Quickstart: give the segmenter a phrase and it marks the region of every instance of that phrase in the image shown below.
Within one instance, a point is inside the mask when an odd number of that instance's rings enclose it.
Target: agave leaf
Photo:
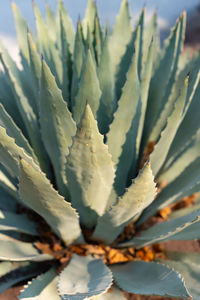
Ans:
[[[100,101],[100,105],[97,113],[97,117],[99,120],[99,129],[102,134],[103,134],[107,133],[109,129],[109,125],[111,122],[113,117],[113,113],[116,107],[116,99],[114,81],[114,77],[111,69],[110,56],[108,45],[108,37],[106,37],[104,43],[101,57],[97,71],[100,86],[102,93],[102,95]]]
[[[23,266],[18,268],[18,269],[11,272],[0,278],[0,293],[1,293],[10,287],[14,285],[29,279],[33,277],[38,275],[40,273],[46,271],[47,267],[46,266],[41,264],[42,263],[32,263],[27,266]]]
[[[123,0],[121,6],[119,13],[116,19],[116,22],[114,26],[113,31],[110,37],[109,42],[109,48],[110,50],[112,67],[114,75],[116,75],[116,69],[126,49],[127,44],[130,40],[132,31],[131,20],[129,9],[129,5],[127,0]]]
[[[179,90],[181,90],[184,84],[185,77],[189,74],[188,86],[186,100],[181,120],[182,121],[189,108],[198,85],[200,77],[199,64],[197,61],[197,65],[193,67],[192,71],[188,71],[189,67],[187,66],[180,74],[177,79],[172,86],[171,91],[171,93],[167,99],[166,103],[163,110],[160,115],[160,117],[157,122],[154,128],[153,129],[149,139],[154,141],[158,139],[160,133],[166,124],[167,119],[171,113],[175,101],[178,94]],[[182,142],[181,140],[181,144],[183,144]]]
[[[66,33],[68,44],[69,42],[69,46],[71,54],[72,54],[74,50],[75,32],[74,28],[73,23],[66,9],[62,0],[58,0],[58,14],[57,19],[58,17],[58,23],[60,23],[59,21],[60,15],[63,20],[63,26]],[[59,36],[59,33],[58,34]]]
[[[20,128],[15,124],[13,120],[6,111],[2,104],[0,102],[0,119],[1,125],[5,127],[8,135],[13,138],[15,139],[15,143],[20,147],[24,148],[24,149],[29,155],[33,157],[36,162],[37,162],[37,159],[32,148],[31,147],[28,141],[24,136]]]
[[[198,158],[188,166],[180,175],[177,179],[173,181],[162,190],[158,195],[155,201],[146,209],[138,222],[138,226],[144,222],[148,219],[155,214],[155,212],[181,199],[186,196],[191,195],[196,192],[200,191],[200,177],[199,170],[200,162],[200,158]]]
[[[135,127],[134,129],[136,132],[136,158],[139,159],[138,161],[133,162],[132,171],[133,169],[132,174],[134,174],[135,170],[137,167],[136,163],[141,159],[139,156],[142,135],[144,124],[146,110],[148,97],[149,87],[152,73],[153,61],[155,47],[153,39],[149,47],[148,55],[146,59],[143,72],[141,76],[141,112],[139,116],[139,124],[137,124],[138,128],[137,132]],[[133,178],[133,176],[130,177]]]
[[[67,38],[67,33],[63,24],[63,19],[61,15],[60,17],[60,21],[61,41],[61,52],[63,68],[62,83],[62,94],[64,99],[68,104],[69,107],[70,105],[70,84],[72,73],[72,69],[71,67],[72,63],[71,56],[69,48],[69,46]]]
[[[150,244],[154,244],[159,242],[168,240],[175,239],[175,235],[180,233],[186,229],[186,230],[190,227],[188,226],[193,226],[193,224],[198,223],[199,229],[200,227],[200,210],[199,210],[184,216],[174,219],[173,220],[157,224],[144,231],[142,231],[138,237],[134,237],[133,239],[126,243],[126,242],[121,245],[122,247],[126,246],[133,245],[139,248]],[[189,238],[185,235],[185,239]]]
[[[195,211],[200,210],[200,202],[198,198],[198,200],[194,202],[196,203],[191,206],[185,208],[181,208],[172,212],[168,217],[168,220],[171,220],[185,215],[191,213]]]
[[[18,215],[18,214],[6,211],[0,210],[0,230],[3,231],[15,231],[32,235],[38,235],[35,224],[29,220],[27,216],[22,214]]]
[[[138,167],[138,163],[136,155],[137,153],[137,137],[139,122],[141,114],[141,99],[139,99],[136,112],[130,128],[126,135],[126,139],[125,142],[122,147],[122,152],[119,159],[119,163],[117,164],[117,168],[115,180],[114,187],[118,195],[118,196],[122,196],[124,194],[126,186],[131,184],[133,177],[134,179],[137,175]]]
[[[136,294],[149,295],[156,295],[165,296],[180,297],[185,299],[189,299],[190,295],[185,286],[183,279],[179,273],[170,268],[158,263],[152,262],[136,261],[134,262],[130,262],[126,264],[120,265],[116,265],[111,267],[115,281],[120,288],[128,292]]]
[[[55,43],[56,43],[57,37],[57,29],[56,22],[55,18],[54,13],[51,8],[49,4],[47,2],[46,4],[45,14],[46,20],[46,24],[51,37],[54,42]]]
[[[200,288],[199,284],[200,270],[200,263],[199,265],[200,258],[199,254],[195,253],[188,253],[170,252],[166,252],[167,259],[160,261],[164,264],[174,269],[178,272],[184,277],[186,284],[188,290],[191,295],[193,300],[198,300],[200,296]]]
[[[49,34],[49,32],[46,25],[43,20],[41,15],[37,7],[35,2],[33,2],[33,6],[35,15],[36,27],[37,29],[38,39],[40,51],[44,56],[45,59],[50,67],[52,72],[56,78],[57,84],[60,88],[62,85],[62,65],[58,50],[52,40]]]
[[[4,59],[1,55],[1,60],[3,64],[6,74],[10,82],[17,104],[19,110],[27,131],[30,139],[31,145],[33,148],[43,169],[48,173],[48,165],[45,159],[44,151],[41,139],[40,134],[37,117],[33,109],[31,104],[28,99],[24,94],[22,87],[19,82],[13,75],[11,71],[4,60]]]
[[[6,129],[0,126],[0,161],[13,177],[18,176],[19,176],[19,157],[21,157],[25,159],[29,162],[31,162],[31,158],[27,155],[23,149],[16,145],[14,139],[7,135],[6,130]]]
[[[153,57],[154,63],[156,59],[160,49],[159,50],[160,45],[158,28],[157,19],[157,13],[155,12],[151,18],[149,22],[144,30],[143,36],[142,63],[142,70],[146,64],[146,61],[148,57],[149,53],[149,49],[153,39],[154,50]]]
[[[94,37],[94,47],[96,59],[98,65],[99,65],[101,58],[102,54],[103,56],[102,51],[103,45],[105,42],[103,44],[103,38],[104,40],[107,38],[104,38],[100,22],[98,14],[95,17]],[[108,42],[107,45],[107,51],[109,51],[108,48]],[[110,64],[110,58],[109,60],[109,66]],[[110,69],[110,66],[109,67]]]
[[[36,278],[34,279],[26,285],[18,298],[18,299],[41,300],[47,300],[45,299],[54,300],[59,300],[60,298],[57,292],[56,286],[57,282],[57,277],[56,272],[52,269],[51,268],[48,272],[44,273]]]
[[[18,108],[16,104],[15,98],[13,94],[12,90],[6,77],[4,73],[0,71],[0,101],[5,108],[9,115],[12,116],[12,117],[14,121],[18,126],[18,127],[22,129],[23,133],[27,136],[26,132],[25,127],[21,118]]]
[[[9,237],[8,236],[1,233],[0,234],[1,245],[0,252],[0,259],[3,261],[10,261],[8,260],[15,261],[28,261],[26,260],[33,261],[41,261],[50,260],[54,258],[48,254],[40,254],[38,250],[34,247],[32,243],[24,242],[19,241]]]
[[[28,48],[30,60],[30,65],[33,78],[35,82],[36,91],[37,95],[37,100],[36,98],[38,110],[39,112],[39,85],[41,74],[41,62],[40,57],[37,51],[36,45],[34,42],[30,33],[28,33],[27,36]]]
[[[0,186],[0,198],[1,196],[0,208],[7,211],[11,211],[15,212],[17,207],[18,202],[16,198],[18,197],[15,197],[11,196],[11,194],[7,192],[5,188]],[[16,193],[17,195],[17,192]]]
[[[159,118],[160,112],[163,107],[165,99],[165,94],[168,88],[169,79],[173,73],[173,71],[177,69],[176,62],[176,57],[178,58],[177,48],[178,46],[177,40],[179,39],[180,31],[180,27],[183,22],[183,15],[177,22],[174,28],[172,28],[171,33],[169,37],[165,42],[164,47],[161,53],[160,60],[154,75],[151,80],[151,83],[149,93],[149,97],[145,121],[144,134],[143,141],[145,145],[146,142],[158,118]]]
[[[174,109],[169,117],[167,121],[167,124],[164,130],[162,131],[160,139],[155,147],[154,151],[153,152],[150,156],[150,162],[151,162],[154,175],[156,176],[161,168],[166,158],[171,144],[179,126],[185,104],[187,92],[188,82],[188,78],[186,78],[184,87],[182,89],[179,96],[176,101]]]
[[[13,197],[17,199],[18,199],[18,193],[17,189],[16,184],[11,176],[9,176],[9,174],[3,165],[0,165],[0,186]]]
[[[163,172],[161,176],[159,176],[159,181],[165,180],[168,184],[170,183],[178,177],[185,169],[188,166],[198,158],[199,158],[200,154],[199,150],[200,148],[200,130],[198,130],[196,134],[192,137],[187,145],[182,151],[174,162],[171,164],[167,170]]]
[[[66,202],[64,198],[58,194],[44,174],[40,169],[32,164],[28,164],[25,160],[21,159],[20,166],[19,186],[19,190],[20,196],[24,203],[30,207],[45,219],[46,221],[52,228],[63,240],[67,245],[71,243],[81,236],[78,216],[75,210],[72,208],[70,203]],[[68,230],[65,230],[67,226]]]
[[[120,156],[122,152],[122,147],[126,140],[126,136],[130,128],[131,128],[132,122],[136,114],[138,103],[140,96],[140,85],[137,68],[138,64],[139,43],[140,39],[139,38],[140,32],[138,32],[135,51],[130,67],[127,74],[127,79],[125,84],[123,88],[122,94],[120,99],[118,102],[118,107],[114,115],[114,119],[111,125],[110,124],[110,129],[107,135],[107,142],[109,151],[112,155],[113,161],[117,164],[119,161]],[[116,145],[116,131],[118,135],[117,137],[118,142]]]
[[[132,32],[130,41],[129,42],[126,47],[126,49],[121,59],[116,71],[116,89],[117,99],[120,99],[122,91],[122,89],[126,81],[127,75],[127,73],[130,67],[131,63],[132,60],[135,53],[135,48],[139,46],[139,54],[141,54],[141,38],[142,40],[141,31],[141,27],[143,27],[144,19],[144,11],[143,9],[137,22],[136,29]],[[138,37],[140,41],[138,45],[140,46],[136,45],[137,41],[136,41]],[[139,58],[138,61],[139,63]]]
[[[190,74],[189,83],[188,87],[187,104],[189,104],[189,108],[185,109],[184,117],[175,137],[171,147],[167,158],[169,162],[173,157],[187,142],[191,137],[191,136],[195,134],[199,127],[198,116],[199,118],[198,112],[200,89],[200,84],[198,84],[199,80],[199,70],[200,58],[200,54],[196,55],[195,55],[194,59],[190,62],[182,72],[180,76],[180,77],[183,76],[188,73]]]
[[[86,103],[87,102],[90,106],[95,117],[96,119],[98,109],[100,104],[101,92],[98,79],[97,76],[95,64],[91,54],[90,50],[88,50],[87,58],[85,64],[84,69],[81,75],[80,83],[77,96],[76,95],[75,103],[73,107],[73,115],[76,122],[77,123],[79,123],[83,114]],[[98,116],[100,120],[101,118],[102,120],[102,116]]]
[[[76,299],[83,300],[87,298],[101,294],[107,291],[111,287],[112,283],[112,274],[107,266],[103,262],[101,259],[96,259],[91,256],[83,257],[73,254],[70,262],[66,268],[62,271],[59,277],[58,286],[59,295],[66,300],[71,300]]]
[[[83,117],[73,141],[67,161],[66,168],[66,172],[71,199],[73,206],[79,211],[83,224],[90,227],[94,225],[97,215],[102,215],[106,210],[108,198],[112,189],[112,185],[114,180],[114,172],[115,172],[112,160],[107,147],[103,141],[103,137],[98,131],[97,125],[89,105],[87,104]]]
[[[77,25],[77,29],[75,39],[74,49],[73,58],[73,72],[71,88],[71,96],[72,108],[75,102],[75,97],[77,94],[79,86],[79,81],[81,73],[84,63],[83,63],[85,60],[85,44],[82,30],[82,26],[80,20],[79,20]]]
[[[154,198],[156,193],[156,189],[153,175],[149,164],[147,164],[140,173],[137,178],[133,181],[132,185],[128,188],[126,192],[116,205],[115,205],[101,217],[99,218],[98,223],[92,238],[102,240],[109,243],[113,242],[130,220],[134,217],[139,213],[152,202]]]
[[[95,22],[95,17],[97,12],[96,3],[95,4],[94,0],[88,0],[87,8],[86,9],[85,16],[83,20],[83,31],[85,38],[87,35],[88,28],[89,28],[90,36],[91,41],[93,41],[93,37]]]
[[[28,26],[26,21],[23,17],[21,13],[13,1],[12,3],[12,8],[15,21],[15,23],[17,34],[19,46],[20,50],[26,59],[29,59],[28,48],[26,36],[27,34]]]
[[[57,184],[62,195],[68,196],[67,183],[65,173],[65,169],[66,157],[69,152],[68,149],[72,142],[72,137],[76,131],[76,125],[72,118],[67,106],[66,102],[63,100],[61,91],[57,87],[55,79],[45,61],[43,59],[42,65],[42,69],[40,99],[40,117],[41,133],[43,138],[44,144],[52,162],[56,175]]]

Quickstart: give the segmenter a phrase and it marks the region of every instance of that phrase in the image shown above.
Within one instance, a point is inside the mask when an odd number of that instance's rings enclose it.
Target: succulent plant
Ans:
[[[159,243],[169,240],[191,240],[200,238],[200,199],[198,195],[200,188],[200,128],[199,115],[200,85],[199,80],[200,52],[191,59],[182,53],[186,17],[184,12],[177,21],[169,36],[160,49],[156,13],[146,27],[144,23],[145,15],[144,8],[133,30],[127,0],[123,0],[113,30],[101,26],[95,2],[89,0],[85,18],[78,21],[76,33],[62,0],[59,0],[57,17],[47,5],[45,21],[34,3],[37,35],[32,34],[16,5],[12,3],[20,49],[21,67],[17,66],[1,43],[0,58],[3,68],[0,72],[0,163],[0,246],[0,292],[19,282],[28,281],[18,299],[80,299],[125,299],[124,291],[135,294],[154,295],[200,299],[200,254],[163,251]]]

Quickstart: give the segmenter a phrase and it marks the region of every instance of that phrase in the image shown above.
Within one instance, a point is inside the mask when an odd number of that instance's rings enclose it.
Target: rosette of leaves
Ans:
[[[45,21],[34,3],[37,37],[28,28],[27,23],[13,3],[13,9],[20,49],[21,65],[19,69],[1,43],[0,56],[2,67],[0,74],[0,159],[1,163],[0,176],[0,260],[0,292],[21,281],[30,280],[18,299],[125,299],[123,291],[136,294],[155,295],[200,299],[200,255],[174,252],[167,252],[159,258],[152,252],[151,258],[142,259],[136,255],[151,245],[170,240],[188,240],[200,238],[200,204],[198,196],[193,206],[174,211],[167,220],[151,226],[144,226],[152,216],[156,216],[161,209],[174,205],[181,199],[200,191],[200,137],[199,104],[200,91],[199,76],[200,54],[196,53],[192,60],[182,53],[185,30],[185,12],[180,16],[163,46],[160,48],[156,13],[148,24],[144,25],[145,9],[133,29],[127,0],[123,0],[113,30],[101,26],[96,6],[93,1],[89,0],[84,20],[78,22],[76,32],[62,1],[58,1],[58,10],[56,18],[47,5]],[[124,259],[107,259],[111,253],[116,253]],[[133,228],[128,238],[124,229]]]

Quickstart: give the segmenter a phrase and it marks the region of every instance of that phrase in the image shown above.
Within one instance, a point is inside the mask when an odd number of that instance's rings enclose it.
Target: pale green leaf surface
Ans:
[[[102,49],[106,39],[106,36],[104,36],[100,22],[98,14],[97,14],[95,18],[94,38],[94,46],[95,54],[97,62],[97,65],[99,65],[101,59],[102,53]],[[110,61],[109,59],[109,65],[110,63]],[[111,65],[109,67],[110,69]],[[104,39],[104,43],[103,41]]]
[[[166,255],[167,255],[167,259],[160,262],[174,269],[178,272],[183,276],[186,283],[187,288],[192,297],[193,300],[199,300],[200,296],[200,287],[199,283],[200,277],[200,255],[196,253],[185,253],[171,252],[167,252]]]
[[[167,124],[163,131],[162,130],[161,136],[152,153],[150,156],[150,161],[152,166],[153,174],[156,176],[161,168],[166,158],[171,144],[175,135],[180,124],[183,111],[186,99],[188,83],[188,81],[186,78],[185,84],[180,93],[176,101],[174,109],[169,117],[167,121]]]
[[[78,21],[76,34],[75,39],[74,47],[73,60],[73,70],[71,88],[71,97],[72,107],[74,106],[75,102],[75,98],[77,94],[79,86],[79,81],[82,69],[84,64],[85,58],[85,45],[83,35],[81,22],[79,21]]]
[[[140,232],[140,235],[137,237],[135,237],[131,240],[122,244],[121,246],[126,246],[133,245],[137,247],[142,247],[151,244],[153,244],[172,239],[175,239],[175,235],[180,233],[186,229],[186,230],[191,226],[193,226],[197,222],[200,229],[200,210],[199,210],[184,216],[174,219],[173,220],[160,223],[153,226],[144,231]],[[186,240],[188,236],[185,236]]]
[[[36,154],[41,165],[43,169],[48,171],[48,166],[46,160],[45,162],[45,158],[43,146],[41,139],[38,123],[37,117],[28,99],[24,94],[22,87],[19,83],[19,82],[12,73],[10,68],[9,68],[4,60],[4,59],[1,55],[1,60],[3,64],[6,73],[9,79],[11,87],[12,87],[13,93],[15,96],[16,102],[27,131],[30,141],[35,153]]]
[[[46,17],[45,19],[48,30],[50,32],[52,40],[53,40],[55,44],[56,43],[57,37],[57,30],[56,21],[54,13],[51,8],[49,4],[50,3],[46,3],[45,12],[45,17]]]
[[[10,262],[1,262],[0,265],[0,277],[4,276],[6,273],[10,272],[13,268],[13,264]]]
[[[41,60],[35,44],[30,33],[28,33],[27,36],[28,48],[30,61],[30,65],[33,78],[33,79],[35,82],[36,91],[37,95],[37,102],[38,112],[39,110],[39,85],[41,74]]]
[[[9,172],[11,175],[15,177],[19,176],[19,157],[23,158],[29,162],[33,161],[32,160],[23,150],[23,149],[16,145],[14,139],[7,135],[6,130],[6,129],[0,126],[0,161]]]
[[[38,41],[40,50],[51,69],[52,72],[56,78],[57,83],[60,88],[62,84],[62,65],[61,58],[60,58],[58,50],[52,40],[48,30],[47,26],[44,22],[35,2],[33,2],[33,6],[35,15],[35,19],[38,37]]]
[[[26,21],[23,17],[21,13],[15,4],[15,3],[12,2],[12,9],[15,21],[15,23],[17,34],[19,46],[22,53],[26,58],[27,59],[29,59],[28,48],[26,36],[27,34],[28,26]]]
[[[70,261],[68,265],[61,273],[59,277],[58,286],[59,295],[66,300],[83,300],[91,297],[96,296],[105,292],[111,287],[112,283],[112,274],[108,267],[105,265],[101,259],[96,259],[91,256],[83,257],[73,254]]]
[[[29,220],[27,216],[22,214],[18,214],[11,212],[0,210],[0,231],[17,231],[19,232],[37,236],[38,234],[37,229],[36,231],[36,226],[33,222]]]
[[[131,38],[132,29],[131,25],[131,21],[128,2],[127,0],[123,0],[121,6],[119,13],[116,19],[116,22],[114,26],[113,31],[110,37],[109,42],[109,46],[111,58],[112,67],[114,75],[116,74],[116,69],[126,49],[126,47]]]
[[[57,277],[56,273],[52,268],[51,270],[37,277],[30,282],[28,282],[27,286],[26,284],[18,299],[41,300],[59,300],[60,298],[57,292],[57,290],[56,286],[58,277]]]
[[[74,47],[75,36],[75,32],[74,28],[73,23],[66,9],[62,0],[59,0],[58,3],[58,18],[59,20],[59,15],[61,14],[63,21],[63,25],[66,33],[67,39],[69,43],[69,46],[71,54],[73,53]]]
[[[87,32],[89,27],[90,37],[92,41],[92,39],[94,30],[95,22],[95,18],[97,11],[96,6],[96,2],[95,4],[94,0],[88,0],[87,8],[86,9],[85,16],[83,20],[83,32],[85,37],[87,36]]]
[[[112,207],[103,216],[99,218],[97,226],[92,237],[109,243],[113,242],[123,229],[127,223],[135,216],[139,213],[152,202],[154,198],[156,193],[156,189],[153,175],[149,164],[147,164],[140,173],[137,178],[133,181],[132,185],[128,188],[124,195],[120,198],[118,203]]]
[[[150,135],[149,140],[156,141],[159,137],[159,135],[163,128],[166,123],[167,118],[166,116],[167,112],[163,115],[161,110],[167,106],[168,108],[168,104],[169,98],[174,95],[172,95],[172,91],[175,80],[177,76],[178,70],[178,64],[180,55],[182,51],[185,36],[186,16],[185,11],[181,16],[178,25],[177,29],[176,42],[174,50],[174,57],[172,63],[171,69],[171,73],[168,81],[163,99],[162,104],[160,115]],[[175,92],[179,87],[175,86]],[[186,76],[184,76],[183,81],[185,77]],[[183,85],[182,83],[181,88]]]
[[[65,101],[63,100],[61,90],[58,89],[55,79],[45,61],[43,59],[42,65],[42,69],[40,99],[40,118],[41,132],[43,139],[44,144],[51,160],[55,171],[57,183],[60,191],[63,196],[68,196],[67,183],[65,173],[65,169],[66,157],[69,152],[69,148],[72,143],[72,137],[76,131],[76,125],[72,118],[71,114],[68,109]]]
[[[125,84],[123,88],[122,94],[120,99],[118,102],[118,107],[114,115],[114,119],[110,126],[110,129],[107,135],[107,142],[109,150],[112,156],[113,161],[117,164],[119,161],[120,156],[122,152],[122,147],[126,140],[126,136],[128,132],[131,127],[133,120],[136,114],[138,103],[140,96],[140,84],[138,76],[137,67],[138,63],[139,41],[139,35],[138,33],[136,44],[136,50],[134,55],[129,69],[127,75],[127,79]],[[117,134],[117,144],[116,141],[116,132]]]
[[[155,201],[146,209],[141,217],[138,222],[138,226],[144,222],[156,213],[158,210],[170,205],[171,204],[181,199],[186,196],[192,195],[192,194],[200,191],[200,176],[199,172],[200,162],[200,158],[198,158],[193,162],[182,172],[178,178],[177,178],[164,188],[163,189],[158,195]]]
[[[169,296],[176,297],[182,297],[187,300],[190,296],[186,288],[183,280],[180,274],[172,269],[161,264],[153,262],[136,261],[134,262],[130,262],[126,264],[112,266],[111,269],[113,273],[113,277],[120,288],[134,294],[151,295]]]
[[[53,259],[53,257],[47,254],[40,254],[38,250],[31,243],[23,242],[14,239],[9,237],[8,236],[1,233],[0,236],[1,245],[0,250],[0,259],[4,261],[10,261],[8,260],[15,261],[42,261],[49,260]]]
[[[53,187],[50,182],[46,177],[44,173],[41,172],[39,168],[33,167],[33,165],[28,163],[22,159],[20,163],[19,190],[20,196],[24,203],[35,211],[46,220],[46,221],[67,245],[71,243],[77,239],[81,235],[78,216],[76,212],[66,200],[61,196],[58,193]]]
[[[200,150],[199,152],[200,146],[200,130],[198,130],[196,134],[191,139],[189,145],[182,151],[174,162],[167,170],[163,172],[161,176],[159,176],[159,181],[166,180],[164,181],[168,184],[170,183],[178,177],[185,169],[188,166],[193,162],[199,157],[200,157]]]
[[[101,92],[99,82],[97,75],[95,63],[93,58],[92,57],[90,50],[88,50],[88,52],[84,68],[81,75],[79,88],[78,91],[73,108],[73,116],[77,124],[79,123],[84,112],[85,106],[87,102],[90,106],[92,110],[94,116],[97,117],[97,112],[100,104]],[[99,119],[102,117],[98,115]]]
[[[169,38],[165,41],[164,46],[160,55],[157,59],[158,63],[157,62],[157,67],[151,81],[149,92],[148,104],[147,109],[145,121],[144,134],[145,134],[143,138],[145,145],[148,138],[158,118],[163,104],[165,93],[169,79],[173,70],[174,63],[176,54],[176,49],[177,43],[176,43],[179,33],[179,29],[181,20],[178,20],[176,24],[172,29]]]
[[[9,175],[5,168],[1,165],[0,166],[0,186],[13,197],[17,199],[18,199],[18,193],[17,189],[16,184],[13,180]]]
[[[24,136],[21,130],[15,123],[11,117],[6,111],[2,104],[0,104],[0,121],[1,125],[5,127],[6,129],[7,134],[11,137],[14,138],[15,142],[19,147],[24,148],[24,149],[29,155],[33,157],[36,162],[37,162],[37,159],[28,141]]]
[[[79,211],[82,223],[88,226],[93,226],[98,214],[100,216],[104,213],[107,206],[107,202],[112,189],[112,185],[114,180],[114,165],[112,161],[111,156],[108,151],[108,147],[104,144],[102,135],[98,131],[97,125],[89,105],[87,105],[81,122],[78,127],[77,133],[73,139],[73,143],[70,149],[70,153],[67,158],[66,171],[68,186],[71,196],[71,200],[74,207]],[[94,212],[95,211],[97,215]]]

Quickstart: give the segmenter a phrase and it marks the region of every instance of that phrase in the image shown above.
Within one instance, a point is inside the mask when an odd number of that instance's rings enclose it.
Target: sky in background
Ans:
[[[173,25],[176,19],[181,13],[185,9],[189,11],[193,10],[200,2],[200,0],[130,0],[131,14],[134,20],[138,15],[142,7],[146,4],[147,12],[147,19],[155,9],[158,11],[160,28],[164,29]],[[16,44],[15,31],[10,0],[1,0],[0,13],[0,38],[15,56],[16,50]],[[107,22],[112,25],[114,23],[115,17],[118,11],[120,6],[121,0],[96,0],[100,15],[103,22]],[[76,24],[79,15],[83,18],[87,0],[63,0],[71,17],[72,17],[74,24]],[[31,28],[34,28],[34,19],[32,5],[32,0],[15,0],[15,2],[20,9],[22,13],[28,21]],[[45,8],[45,3],[48,2],[53,10],[56,11],[57,0],[35,0],[39,8],[44,15]]]

